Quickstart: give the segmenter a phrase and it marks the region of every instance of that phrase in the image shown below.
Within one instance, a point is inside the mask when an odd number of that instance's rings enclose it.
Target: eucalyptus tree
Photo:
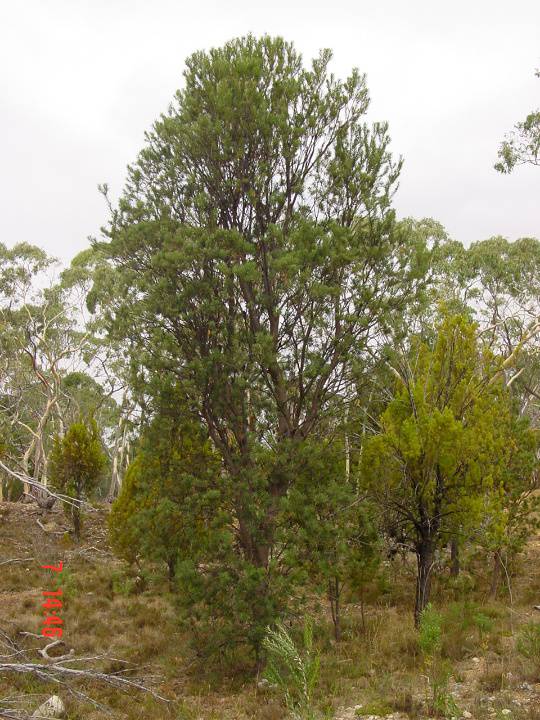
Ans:
[[[62,287],[79,298],[79,306],[93,311],[89,314],[83,313],[87,340],[82,356],[85,366],[85,373],[75,373],[65,380],[70,384],[70,408],[76,414],[95,417],[103,433],[104,446],[110,460],[110,476],[106,499],[112,502],[121,490],[124,475],[133,456],[133,450],[143,419],[146,394],[144,383],[135,388],[129,377],[132,368],[129,354],[125,343],[109,336],[106,330],[106,318],[100,313],[95,312],[93,285],[98,281],[101,288],[107,285],[114,286],[115,278],[102,253],[94,246],[77,254],[61,275]],[[133,381],[136,373],[131,375]]]
[[[519,403],[520,413],[529,416],[535,424],[538,418],[538,401],[540,397],[540,368],[538,364],[538,354],[540,334],[540,241],[534,238],[521,238],[511,243],[501,235],[472,244],[468,249],[456,242],[451,242],[438,249],[436,294],[444,297],[446,303],[452,302],[456,311],[470,310],[478,324],[482,340],[496,353],[506,358],[504,373],[513,395]]]
[[[529,113],[523,121],[517,123],[512,131],[501,144],[498,154],[499,159],[494,168],[501,173],[509,173],[518,165],[527,165],[540,166],[540,109]],[[540,71],[536,70],[536,76],[540,78]]]
[[[1,361],[3,365],[2,390],[2,412],[5,426],[11,429],[11,442],[6,454],[9,465],[26,477],[32,476],[35,481],[46,481],[46,467],[47,461],[46,440],[47,428],[55,421],[62,428],[62,415],[60,406],[61,362],[78,351],[78,345],[73,340],[71,319],[65,309],[59,288],[50,285],[46,274],[53,270],[54,260],[37,247],[21,244],[11,249],[0,246],[0,320],[2,327]],[[29,492],[29,484],[24,489]]]
[[[26,244],[19,244],[10,249],[0,245],[0,322],[2,331],[0,343],[0,363],[2,367],[0,414],[4,438],[2,469],[11,492],[14,478],[21,479],[27,498],[34,494],[40,501],[41,493],[31,493],[31,487],[47,486],[48,460],[54,434],[62,435],[66,427],[83,412],[111,422],[116,404],[92,375],[91,363],[94,353],[91,334],[84,326],[84,318],[74,285],[64,284],[58,274],[58,262],[36,247]]]
[[[134,372],[148,384],[170,375],[183,385],[189,406],[198,414],[222,460],[224,481],[231,485],[230,526],[234,535],[230,594],[237,595],[246,587],[247,638],[257,647],[268,623],[288,600],[278,577],[284,572],[276,538],[282,516],[280,504],[294,483],[297,448],[313,434],[329,414],[343,412],[342,402],[351,384],[351,365],[373,351],[393,314],[401,312],[422,281],[419,262],[424,247],[395,223],[391,202],[402,162],[392,160],[386,123],[366,124],[369,97],[364,76],[355,70],[343,82],[328,71],[332,53],[324,50],[307,68],[292,45],[279,38],[248,36],[207,52],[197,52],[187,60],[183,87],[146,137],[146,145],[129,171],[126,186],[99,248],[114,269],[114,282],[103,273],[97,280],[90,301],[109,319],[111,332],[131,346]],[[192,570],[203,582],[208,565],[201,564]]]

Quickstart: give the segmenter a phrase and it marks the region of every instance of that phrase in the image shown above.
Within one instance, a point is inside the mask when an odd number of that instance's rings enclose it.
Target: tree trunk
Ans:
[[[80,540],[81,534],[81,512],[79,506],[72,508],[72,515],[74,530],[74,536],[77,542],[81,541]]]
[[[362,628],[364,635],[366,632],[365,609],[364,594],[364,586],[362,583],[360,594],[360,604],[361,612]]]
[[[176,557],[167,559],[168,574],[169,590],[172,592],[174,589],[174,584],[176,572]]]
[[[341,628],[340,605],[340,594],[341,590],[339,580],[336,576],[329,581],[328,594],[334,628],[334,635],[336,642],[340,642],[341,638]]]
[[[496,597],[500,580],[502,563],[501,560],[500,551],[496,550],[493,554],[493,565],[491,582],[490,591],[490,596],[493,600]]]
[[[460,572],[460,558],[458,540],[454,537],[451,541],[451,560],[450,573],[451,577],[458,577]]]
[[[419,627],[421,615],[426,606],[428,605],[430,597],[432,571],[434,559],[434,549],[432,539],[426,539],[419,544],[416,551],[417,557],[417,571],[416,594],[414,616],[415,626]]]
[[[22,459],[22,471],[24,476],[29,477],[29,466],[30,454],[33,448],[33,444],[35,441],[34,439],[25,452]],[[30,502],[31,500],[30,495],[31,491],[31,487],[29,483],[25,481],[23,484],[23,491],[22,502]]]
[[[350,478],[350,447],[348,429],[345,433],[345,480],[348,485]],[[347,405],[345,409],[345,424],[348,425],[349,411],[349,406]]]
[[[111,477],[107,499],[108,502],[112,502],[117,498],[121,488],[123,472],[125,471],[126,460],[128,456],[128,448],[129,444],[127,432],[127,425],[125,420],[121,420],[116,430],[113,451]]]
[[[76,542],[79,542],[81,537],[81,511],[80,502],[82,498],[82,489],[80,481],[77,481],[75,487],[75,496],[77,503],[72,506],[72,515],[74,530],[74,535]]]

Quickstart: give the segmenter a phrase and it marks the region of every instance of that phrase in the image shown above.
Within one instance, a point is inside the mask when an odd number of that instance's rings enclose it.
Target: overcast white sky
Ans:
[[[294,42],[308,60],[323,46],[334,49],[334,71],[343,77],[354,65],[367,74],[372,101],[370,118],[389,120],[394,152],[406,158],[396,202],[399,214],[440,219],[452,236],[467,243],[501,233],[511,239],[527,235],[540,236],[540,168],[520,168],[507,177],[493,171],[499,141],[515,122],[540,105],[540,80],[533,76],[540,63],[540,0],[451,0],[380,0],[348,2],[341,0],[235,0],[216,2],[209,0],[0,0],[0,241],[10,245],[22,240],[37,244],[66,261],[87,245],[87,235],[96,235],[107,214],[96,185],[107,181],[115,194],[122,188],[126,167],[143,145],[143,133],[166,107],[180,82],[185,57],[195,50],[215,46],[246,32],[279,34]]]

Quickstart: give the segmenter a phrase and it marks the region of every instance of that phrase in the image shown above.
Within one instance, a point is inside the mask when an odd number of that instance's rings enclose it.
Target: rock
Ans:
[[[466,719],[467,720],[471,718],[472,718],[472,713],[466,710],[462,712],[462,717]]]
[[[475,664],[480,663],[480,659],[478,657],[474,657],[470,660]]]
[[[507,716],[511,714],[511,710],[507,708],[501,710],[501,714]]]
[[[41,718],[65,718],[65,707],[60,697],[53,695],[33,713],[32,717]]]

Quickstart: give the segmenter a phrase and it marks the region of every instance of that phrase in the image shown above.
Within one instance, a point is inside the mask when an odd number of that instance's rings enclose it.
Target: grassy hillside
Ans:
[[[72,663],[72,667],[91,667],[145,679],[148,686],[171,700],[163,703],[147,693],[131,690],[127,693],[99,682],[85,681],[72,686],[109,709],[109,713],[59,687],[29,675],[0,674],[0,691],[5,708],[12,702],[31,711],[52,694],[59,694],[67,705],[69,718],[91,720],[108,717],[136,719],[277,720],[288,716],[279,694],[253,676],[249,658],[239,654],[211,661],[198,657],[177,620],[174,594],[170,593],[164,567],[148,567],[141,576],[113,556],[107,542],[105,507],[86,517],[82,542],[77,547],[70,539],[62,511],[45,512],[32,505],[0,504],[0,539],[2,570],[0,581],[0,622],[5,656],[24,650],[36,662],[43,662],[38,653],[48,642],[40,636],[42,591],[54,589],[51,571],[40,569],[41,564],[65,563],[61,576],[65,645],[52,648],[51,654],[63,654],[73,647],[75,658],[98,658]],[[317,705],[323,714],[343,720],[369,715],[419,718],[440,715],[486,718],[540,719],[540,640],[527,658],[522,654],[524,627],[540,618],[533,606],[540,602],[540,541],[531,541],[521,561],[519,575],[511,580],[511,596],[505,587],[497,600],[488,600],[489,569],[480,558],[471,560],[476,573],[452,580],[446,572],[434,590],[434,605],[441,614],[442,638],[436,660],[422,656],[412,618],[412,558],[388,559],[365,600],[363,621],[359,598],[349,596],[344,615],[344,640],[337,645],[332,639],[331,622],[327,609],[314,602],[315,641],[321,656],[321,676],[317,691]],[[444,582],[445,604],[438,603]]]

